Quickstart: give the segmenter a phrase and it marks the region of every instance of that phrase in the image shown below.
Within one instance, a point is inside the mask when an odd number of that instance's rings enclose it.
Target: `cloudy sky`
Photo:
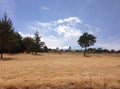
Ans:
[[[39,31],[40,35],[45,42],[48,47],[53,48],[59,47],[60,48],[67,48],[70,46],[74,49],[81,49],[81,48],[77,43],[78,38],[85,32],[91,33],[97,37],[97,43],[92,47],[99,47],[111,49],[116,49],[116,50],[120,49],[120,0],[0,0],[0,18],[2,17],[4,12],[6,11],[9,17],[12,19],[15,30],[19,32],[22,36],[33,36],[36,31]]]

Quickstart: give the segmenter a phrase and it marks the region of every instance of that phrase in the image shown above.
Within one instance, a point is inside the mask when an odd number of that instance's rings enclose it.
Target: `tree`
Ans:
[[[14,45],[13,45],[11,50],[8,52],[12,53],[15,53],[24,52],[23,42],[23,38],[22,37],[18,32],[14,32],[14,40],[16,41]]]
[[[33,49],[34,43],[34,39],[30,37],[27,37],[23,38],[22,42],[24,50],[25,51],[28,53],[32,52],[34,48]]]
[[[71,51],[71,47],[69,45],[68,52],[70,52]]]
[[[48,47],[46,46],[44,46],[44,52],[48,52]]]
[[[94,45],[94,44],[96,41],[96,37],[91,34],[88,34],[87,32],[85,33],[81,36],[79,37],[78,41],[77,41],[79,45],[83,48],[84,47],[85,48],[84,52],[84,56],[86,56],[86,52],[87,48],[88,47],[92,45]]]
[[[4,52],[9,50],[13,48],[13,44],[14,46],[16,41],[17,42],[15,38],[14,31],[14,29],[12,25],[12,21],[7,17],[6,12],[4,15],[0,20],[0,48],[1,60],[3,58],[3,54]]]
[[[112,49],[111,48],[111,53],[116,53],[116,50]]]
[[[40,38],[41,38],[39,35],[38,31],[37,30],[34,37],[34,41],[35,45],[34,43],[34,50],[36,55],[39,50],[40,50],[41,46],[41,42]]]
[[[59,51],[59,47],[56,47],[55,51]]]

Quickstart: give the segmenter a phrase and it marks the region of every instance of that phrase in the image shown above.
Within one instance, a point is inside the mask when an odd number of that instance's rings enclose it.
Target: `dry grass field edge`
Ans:
[[[84,57],[83,54],[79,53],[41,53],[37,55],[27,54],[17,54],[13,55],[7,54],[4,55],[4,61],[0,61],[0,89],[120,89],[120,54],[89,54],[90,56],[88,57]]]

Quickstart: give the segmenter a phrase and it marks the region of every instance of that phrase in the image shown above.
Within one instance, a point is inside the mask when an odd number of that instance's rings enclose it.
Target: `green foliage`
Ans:
[[[48,47],[46,46],[44,46],[43,50],[45,51],[43,52],[48,52]]]
[[[41,42],[39,34],[36,30],[36,32],[34,36],[34,38],[28,37],[23,38],[19,33],[14,31],[14,29],[12,25],[13,25],[11,19],[8,18],[5,12],[4,16],[0,19],[0,50],[1,58],[3,58],[3,53],[12,53],[25,52],[29,53],[31,52],[35,52],[37,55],[37,52],[48,52],[48,49],[46,45],[45,46],[45,42]]]
[[[41,47],[41,42],[40,38],[41,38],[39,35],[38,31],[37,30],[34,36],[34,50],[37,55],[37,51],[38,53]]]
[[[0,45],[1,59],[3,56],[3,52],[12,50],[15,45],[16,47],[16,45],[18,41],[16,38],[16,37],[13,26],[12,27],[12,22],[7,16],[5,12],[4,16],[0,19]]]
[[[30,37],[27,37],[23,38],[22,44],[23,42],[23,47],[24,51],[26,51],[28,53],[33,52],[34,40],[34,39]]]
[[[81,36],[80,37],[77,42],[78,42],[78,43],[80,46],[85,48],[84,55],[85,57],[86,55],[86,48],[92,45],[94,45],[94,44],[96,41],[96,37],[91,34],[88,34],[87,32],[85,33]]]
[[[96,41],[96,37],[90,34],[88,34],[87,32],[85,33],[81,36],[80,37],[78,41],[78,44],[82,47],[88,47],[92,45],[94,45],[94,44]]]

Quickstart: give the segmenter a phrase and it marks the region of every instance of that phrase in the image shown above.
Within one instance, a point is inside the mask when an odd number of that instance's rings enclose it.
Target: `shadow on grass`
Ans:
[[[41,54],[33,54],[31,55],[38,56],[44,56]]]
[[[15,60],[15,58],[4,58],[0,59],[0,61],[8,61]]]
[[[86,55],[83,57],[93,57],[90,55]]]
[[[16,55],[21,53],[7,53],[10,55]]]

